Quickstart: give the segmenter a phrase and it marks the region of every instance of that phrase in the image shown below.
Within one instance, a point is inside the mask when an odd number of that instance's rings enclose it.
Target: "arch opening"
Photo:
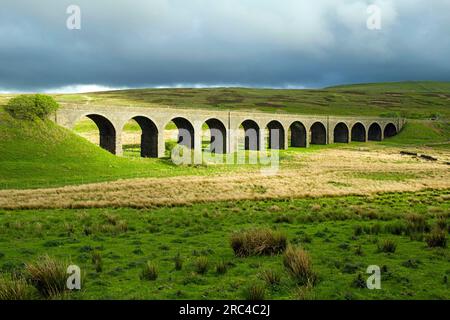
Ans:
[[[194,128],[192,124],[185,118],[178,117],[173,119],[166,125],[165,129],[167,136],[177,144],[184,146],[189,149],[194,149]],[[175,135],[172,134],[175,132]]]
[[[363,124],[359,123],[354,124],[352,128],[351,135],[351,140],[353,141],[362,142],[366,142],[366,130]]]
[[[275,120],[270,122],[269,122],[267,126],[268,134],[268,144],[267,144],[269,149],[285,149],[285,134],[283,125],[279,122]]]
[[[315,144],[324,145],[327,143],[326,130],[325,126],[320,122],[317,122],[312,125],[310,130],[311,132],[311,144]]]
[[[244,131],[244,149],[247,150],[260,150],[260,129],[256,122],[252,120],[247,120],[243,122],[242,121],[241,127]]]
[[[289,146],[292,147],[306,147],[307,145],[307,134],[305,126],[301,123],[301,122],[297,121],[292,124],[291,125],[289,129],[290,131],[290,141]]]
[[[110,120],[105,117],[101,115],[95,114],[88,114],[78,121],[74,127],[74,131],[91,142],[96,144],[102,148],[113,154],[116,154],[116,130]]]
[[[223,154],[227,153],[227,131],[225,125],[218,119],[213,118],[209,119],[205,122],[208,128],[206,130],[208,134],[203,134],[203,138],[207,138],[209,148],[207,149],[213,154]],[[203,129],[201,130],[205,133]]]
[[[381,141],[382,139],[382,131],[380,126],[378,123],[374,123],[369,127],[368,136],[368,140],[371,141]]]
[[[348,143],[349,141],[349,130],[346,124],[341,122],[336,125],[334,129],[334,143]]]
[[[384,137],[387,138],[395,136],[397,133],[397,129],[395,125],[391,123],[390,123],[386,125],[384,132]]]
[[[158,130],[154,122],[148,118],[143,116],[136,116],[125,124],[123,131],[122,141],[125,154],[134,154],[136,150],[142,158],[158,158]]]

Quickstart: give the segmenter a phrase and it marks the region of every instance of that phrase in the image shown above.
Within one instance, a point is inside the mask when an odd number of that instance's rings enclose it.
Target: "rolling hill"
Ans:
[[[450,119],[450,82],[400,82],[392,83],[364,84],[340,86],[322,89],[308,90],[253,89],[245,88],[181,89],[140,89],[102,92],[83,94],[66,94],[54,95],[59,102],[65,104],[83,104],[136,106],[159,107],[200,108],[227,110],[254,110],[272,112],[307,114],[345,115],[354,116],[364,115],[369,116],[400,116],[412,119],[428,119],[433,118]]]

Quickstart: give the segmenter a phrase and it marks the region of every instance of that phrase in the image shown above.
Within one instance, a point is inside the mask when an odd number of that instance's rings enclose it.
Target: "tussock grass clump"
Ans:
[[[173,261],[174,259],[175,270],[179,271],[182,270],[183,264],[183,260],[180,254],[178,254],[174,257]]]
[[[389,253],[393,253],[396,251],[397,245],[395,241],[391,239],[384,239],[378,243],[378,251],[381,252]]]
[[[121,220],[119,221],[118,221],[116,225],[116,229],[119,233],[123,233],[127,232],[129,227],[128,226],[128,222],[125,220]]]
[[[103,269],[103,264],[102,259],[101,252],[97,251],[93,251],[92,253],[91,260],[95,268],[96,272],[100,273]]]
[[[116,225],[118,221],[118,217],[116,215],[110,214],[106,214],[105,217],[106,222],[112,225]]]
[[[67,273],[66,272],[66,264],[47,255],[45,255],[38,259],[34,263],[26,264],[26,275],[30,282],[44,298],[50,298],[63,295],[66,290]]]
[[[363,226],[359,225],[355,225],[357,226],[354,226],[354,234],[355,236],[359,236],[363,234],[364,230]]]
[[[393,235],[402,235],[402,234],[407,232],[408,230],[407,224],[406,226],[402,221],[395,221],[385,225],[384,229],[386,233],[389,233]]]
[[[296,299],[301,300],[316,300],[316,297],[313,290],[313,286],[309,285],[305,285],[307,286],[302,286],[297,288],[296,293]]]
[[[314,285],[317,280],[317,274],[313,271],[312,260],[307,251],[297,247],[289,246],[286,250],[283,257],[283,263],[285,267],[291,276],[296,280],[298,284],[303,285]]]
[[[216,264],[216,273],[219,274],[225,274],[227,272],[228,268],[228,263],[226,261],[222,260]]]
[[[290,216],[283,214],[275,217],[274,222],[275,223],[288,223],[288,224],[293,222],[293,218]]]
[[[144,265],[144,267],[141,272],[140,278],[143,280],[155,281],[158,277],[158,270],[157,266],[153,263],[149,261]]]
[[[433,231],[428,234],[425,238],[425,240],[429,248],[440,247],[444,248],[448,245],[447,244],[446,232],[437,228],[436,227]]]
[[[21,278],[16,279],[13,277],[5,275],[1,275],[0,278],[0,300],[32,300],[34,297],[34,293],[32,287],[27,283],[25,279]]]
[[[447,230],[448,226],[447,219],[446,221],[445,217],[441,216],[439,217],[438,218],[436,222],[436,227],[440,230],[444,231]]]
[[[363,256],[364,254],[363,250],[361,245],[357,245],[359,246],[356,246],[355,251],[355,255],[359,256]]]
[[[422,233],[427,231],[430,229],[429,228],[428,224],[424,215],[416,214],[409,214],[405,217],[407,224],[407,230],[408,234],[418,233]]]
[[[266,290],[265,286],[259,283],[252,283],[244,289],[244,296],[245,300],[254,301],[259,301],[264,300],[265,296],[265,292]]]
[[[367,284],[365,279],[363,275],[362,274],[358,274],[354,280],[352,282],[352,287],[357,288],[367,288]]]
[[[207,271],[209,266],[209,262],[207,257],[203,256],[198,258],[197,258],[194,263],[194,267],[195,271],[199,274],[205,274]]]
[[[255,229],[242,232],[234,233],[231,237],[231,246],[236,256],[242,257],[262,255],[275,255],[283,252],[287,246],[287,239],[286,235],[280,232],[267,229]]]
[[[281,275],[277,272],[273,270],[269,270],[269,269],[261,272],[261,278],[270,286],[276,286],[280,284],[281,280]]]

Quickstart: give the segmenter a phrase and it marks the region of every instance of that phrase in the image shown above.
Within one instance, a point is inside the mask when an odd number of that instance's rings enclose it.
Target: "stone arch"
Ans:
[[[97,114],[87,114],[86,117],[90,119],[95,123],[99,130],[99,138],[100,136],[99,143],[100,147],[108,151],[113,154],[116,154],[116,130],[114,126],[111,121],[104,116]]]
[[[327,135],[326,128],[321,122],[317,122],[312,125],[310,129],[311,135],[311,144],[319,144],[323,145],[327,143]]]
[[[284,149],[285,147],[285,133],[283,125],[278,121],[274,120],[267,124],[268,134],[269,132],[268,139],[268,148],[271,149]]]
[[[388,123],[385,127],[384,132],[384,138],[388,138],[396,135],[397,134],[397,130],[396,126],[392,123]]]
[[[358,122],[354,124],[351,131],[351,140],[353,141],[362,142],[366,142],[366,129],[362,123]]]
[[[301,122],[297,121],[296,121],[291,124],[290,129],[290,136],[291,140],[290,145],[292,147],[306,147],[307,145],[307,133],[306,128]]]
[[[244,120],[241,125],[244,129],[245,135],[245,150],[260,150],[260,129],[258,125],[255,121],[251,120]]]
[[[368,140],[371,141],[381,141],[382,139],[382,130],[379,124],[377,123],[372,123],[370,127],[369,126],[368,136]]]
[[[189,149],[193,149],[194,147],[194,128],[190,121],[184,118],[180,117],[176,117],[171,120],[176,126],[178,129],[178,134],[177,143],[188,148]]]
[[[152,158],[158,158],[158,129],[156,125],[152,120],[147,117],[143,116],[136,116],[132,118],[140,127],[142,131],[141,136],[141,157],[147,158],[151,157]]]
[[[223,154],[227,152],[227,131],[225,125],[219,119],[212,118],[205,121],[209,128],[211,134],[210,141],[210,152],[213,153]]]
[[[349,141],[349,130],[346,124],[342,122],[341,122],[337,124],[334,129],[334,143],[348,143]]]

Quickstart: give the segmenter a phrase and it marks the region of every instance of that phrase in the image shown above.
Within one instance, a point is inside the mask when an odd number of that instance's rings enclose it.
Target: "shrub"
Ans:
[[[25,279],[21,278],[15,279],[11,277],[5,275],[0,277],[0,300],[30,300],[34,297],[32,288],[28,285]]]
[[[26,264],[26,275],[30,282],[44,298],[49,298],[63,294],[66,290],[66,285],[67,277],[65,264],[46,255],[37,260],[35,263]]]
[[[144,266],[143,270],[142,270],[140,278],[143,280],[147,280],[152,281],[156,280],[158,277],[158,270],[156,265],[149,261],[144,265]]]
[[[216,264],[216,273],[219,274],[224,274],[226,273],[228,268],[228,264],[226,262],[222,260],[221,262],[220,260],[220,262]]]
[[[378,250],[381,252],[389,253],[393,253],[396,251],[397,245],[394,240],[389,239],[385,239],[378,243]]]
[[[435,228],[431,233],[426,236],[425,240],[429,248],[437,247],[440,247],[445,248],[447,245],[446,232],[442,230]]]
[[[58,109],[59,105],[52,97],[45,95],[39,94],[34,95],[22,95],[15,97],[10,100],[6,106],[5,109],[11,116],[18,119],[27,120],[33,120],[37,118],[43,119],[47,118],[50,114]]]
[[[265,296],[265,287],[261,284],[257,283],[253,283],[244,289],[244,296],[246,300],[255,301],[259,301],[264,300]]]
[[[231,236],[231,246],[236,256],[245,257],[255,255],[273,255],[281,253],[286,249],[287,243],[287,237],[283,233],[270,230],[271,229],[254,229],[243,232],[235,233]]]
[[[204,274],[207,272],[209,264],[208,258],[204,256],[202,257],[197,258],[194,264],[195,271],[199,274]]]
[[[271,286],[275,286],[279,285],[281,281],[281,277],[279,273],[273,270],[265,270],[261,272],[261,276],[264,281],[269,285]]]
[[[283,263],[285,267],[293,278],[301,285],[314,285],[317,279],[317,277],[313,269],[312,265],[312,261],[309,255],[306,251],[301,248],[296,248],[292,246],[289,246],[284,254],[283,259]]]

